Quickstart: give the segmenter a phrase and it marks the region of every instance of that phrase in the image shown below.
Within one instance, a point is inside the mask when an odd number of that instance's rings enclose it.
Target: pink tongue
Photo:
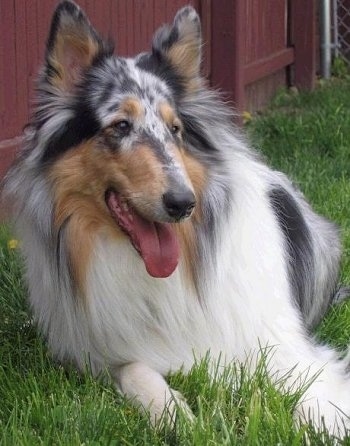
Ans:
[[[127,207],[125,202],[121,201],[119,196],[115,192],[111,192],[107,198],[107,203],[112,215],[116,220],[119,225],[129,236],[134,246],[139,252],[145,264],[147,270],[150,275],[157,278],[164,278],[170,276],[176,268],[179,260],[179,245],[174,231],[170,224],[153,222],[146,220],[138,214],[131,208]]]

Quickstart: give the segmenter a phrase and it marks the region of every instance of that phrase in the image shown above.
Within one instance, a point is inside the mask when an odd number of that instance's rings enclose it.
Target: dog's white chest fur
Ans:
[[[176,271],[167,279],[155,279],[148,275],[141,259],[128,239],[115,242],[102,234],[97,238],[87,284],[88,309],[91,326],[93,350],[105,353],[105,360],[109,363],[123,364],[139,360],[163,374],[183,366],[187,370],[193,363],[195,358],[199,359],[209,351],[213,359],[221,355],[227,360],[238,359],[244,361],[254,348],[258,349],[259,343],[264,346],[273,342],[279,343],[279,329],[291,325],[291,332],[299,322],[292,308],[292,299],[280,298],[290,293],[286,272],[284,252],[281,246],[280,234],[276,228],[277,223],[266,201],[262,200],[254,182],[254,174],[251,170],[248,182],[237,191],[230,221],[224,225],[216,257],[207,259],[209,267],[204,269],[198,288],[187,282],[184,266],[181,262]],[[256,220],[257,213],[261,217],[258,225]],[[238,231],[234,228],[246,228]]]

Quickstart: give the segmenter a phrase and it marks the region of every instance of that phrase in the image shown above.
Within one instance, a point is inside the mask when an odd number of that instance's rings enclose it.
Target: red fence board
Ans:
[[[26,32],[27,26],[25,2],[15,1],[15,38],[16,44],[15,61],[16,75],[15,80],[16,100],[17,120],[22,123],[26,122],[27,118],[30,99],[28,89],[28,64],[27,57],[28,57]],[[21,41],[21,45],[17,44]]]
[[[245,8],[243,14],[244,25],[246,32],[244,53],[245,55],[245,63],[248,64],[258,60],[263,59],[275,53],[285,49],[287,41],[287,26],[286,24],[287,16],[286,12],[287,8],[287,0],[247,0],[243,3]]]
[[[251,84],[269,75],[290,65],[294,62],[295,57],[294,53],[294,49],[290,47],[291,48],[284,48],[278,51],[272,53],[265,57],[254,60],[250,63],[245,66],[244,73],[244,77],[245,85]]]
[[[295,83],[298,87],[306,89],[311,89],[314,87],[315,79],[314,73],[316,69],[316,54],[315,50],[316,32],[316,22],[315,18],[316,14],[316,0],[309,0],[305,3],[304,0],[294,0],[291,2],[290,13],[290,39],[295,49],[294,80]]]
[[[220,8],[216,7],[212,9],[212,33],[211,54],[212,62],[211,79],[214,86],[228,92],[238,110],[242,111],[244,99],[244,80],[243,76],[244,62],[245,35],[244,12],[244,3],[239,1],[233,2],[230,0],[220,0]]]
[[[0,122],[0,139],[5,139],[15,135],[17,130],[18,114],[16,107],[17,103],[16,98],[16,84],[14,81],[16,78],[16,63],[9,63],[8,57],[16,54],[15,23],[15,6],[12,1],[8,6],[3,4],[0,11],[0,27],[3,31],[3,35],[0,40],[2,59],[0,65],[1,87],[2,92],[1,97]]]

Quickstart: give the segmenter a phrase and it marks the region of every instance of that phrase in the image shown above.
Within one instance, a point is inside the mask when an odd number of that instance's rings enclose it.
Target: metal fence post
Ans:
[[[331,53],[332,49],[331,42],[331,15],[330,0],[321,0],[320,19],[320,23],[321,27],[320,31],[321,49],[321,76],[327,79],[331,77]]]

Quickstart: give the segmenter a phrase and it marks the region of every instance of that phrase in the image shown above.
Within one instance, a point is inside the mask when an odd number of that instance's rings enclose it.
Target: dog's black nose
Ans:
[[[169,216],[173,218],[178,219],[184,218],[190,216],[196,204],[194,195],[192,191],[188,189],[182,191],[170,191],[166,192],[163,196],[163,202],[166,210]]]

